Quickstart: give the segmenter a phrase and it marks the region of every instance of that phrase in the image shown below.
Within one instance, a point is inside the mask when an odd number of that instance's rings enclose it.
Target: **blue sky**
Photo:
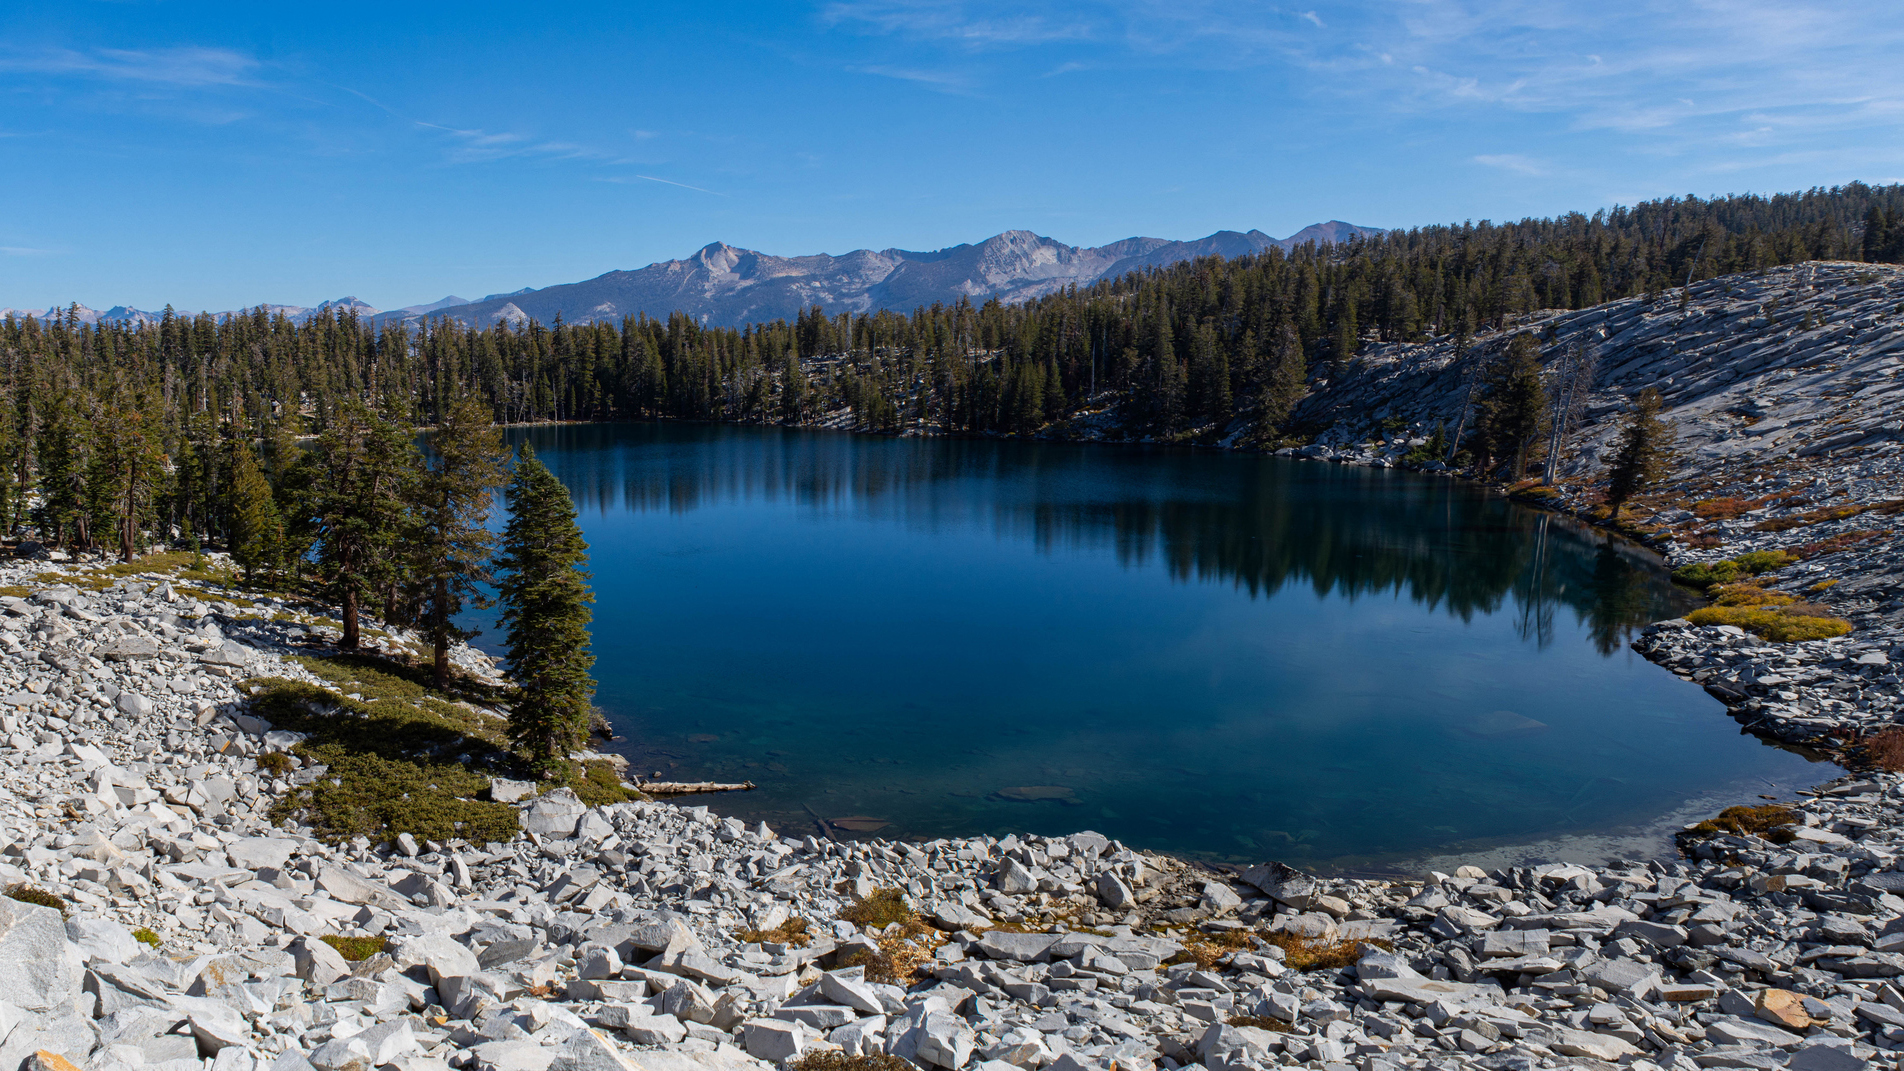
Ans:
[[[14,0],[0,16],[0,307],[80,303],[220,310],[267,301],[305,305],[351,293],[381,308],[565,282],[684,255],[715,239],[783,255],[887,247],[934,249],[1021,227],[1075,244],[1257,227],[1278,236],[1331,217],[1377,226],[1550,214],[1679,193],[1764,192],[1904,177],[1904,23],[1888,5],[1790,0],[1320,2],[840,0],[777,3],[287,5]]]

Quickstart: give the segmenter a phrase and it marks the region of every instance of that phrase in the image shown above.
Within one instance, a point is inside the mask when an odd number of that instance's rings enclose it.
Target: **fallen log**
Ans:
[[[753,790],[756,786],[753,782],[733,783],[703,782],[645,782],[637,781],[635,785],[642,792],[654,795],[675,795]]]

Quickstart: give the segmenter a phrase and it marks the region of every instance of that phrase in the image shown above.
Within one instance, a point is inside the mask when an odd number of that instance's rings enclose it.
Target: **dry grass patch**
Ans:
[[[1855,748],[1867,762],[1882,769],[1893,772],[1904,772],[1904,728],[1893,728],[1883,730],[1859,742]]]
[[[858,900],[838,913],[838,919],[874,929],[872,939],[880,951],[876,954],[861,948],[838,957],[838,967],[863,966],[869,981],[909,987],[917,979],[919,968],[933,959],[938,949],[946,943],[945,935],[925,921],[909,904],[903,891],[896,888],[878,888],[871,896]]]
[[[1279,1033],[1288,1033],[1293,1029],[1292,1025],[1281,1020],[1269,1017],[1246,1015],[1230,1016],[1226,1021],[1228,1025],[1261,1029]]]
[[[1285,967],[1301,971],[1342,969],[1354,965],[1370,947],[1384,951],[1394,951],[1393,942],[1385,939],[1310,938],[1284,933],[1267,933],[1260,935],[1262,940],[1283,950]]]
[[[913,1064],[897,1056],[881,1053],[851,1056],[838,1049],[811,1051],[786,1065],[792,1071],[917,1071]]]
[[[772,929],[752,929],[740,931],[734,935],[736,940],[745,943],[771,943],[804,948],[812,939],[807,919],[794,915]]]

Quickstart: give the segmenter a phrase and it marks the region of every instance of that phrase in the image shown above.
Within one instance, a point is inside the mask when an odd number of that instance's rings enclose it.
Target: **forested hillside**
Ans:
[[[296,437],[324,433],[357,402],[398,426],[436,425],[460,399],[474,398],[499,422],[667,418],[825,424],[885,432],[1035,434],[1081,418],[1118,436],[1260,445],[1301,433],[1289,413],[1324,362],[1350,362],[1366,344],[1466,337],[1538,309],[1579,309],[1617,298],[1663,293],[1706,278],[1808,260],[1904,261],[1904,187],[1851,186],[1771,197],[1671,198],[1584,216],[1418,228],[1342,244],[1186,262],[1015,305],[937,305],[904,315],[829,316],[824,309],[739,330],[701,328],[686,316],[583,325],[372,327],[347,310],[300,325],[262,311],[218,320],[167,313],[155,326],[83,325],[70,318],[0,321],[0,457],[0,517],[12,531],[31,523],[45,540],[94,545],[102,532],[187,530],[226,542],[237,514],[232,492],[255,466],[290,519],[301,512],[292,476]]]

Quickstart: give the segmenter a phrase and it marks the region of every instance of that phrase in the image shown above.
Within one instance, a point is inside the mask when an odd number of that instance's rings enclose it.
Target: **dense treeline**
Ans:
[[[1165,437],[1280,436],[1312,373],[1326,362],[1348,360],[1366,342],[1470,334],[1539,308],[1580,308],[1619,297],[1663,292],[1697,279],[1810,259],[1904,260],[1904,187],[1855,185],[1773,197],[1671,198],[1584,216],[1418,228],[1335,246],[1177,264],[1007,307],[994,301],[846,316],[812,308],[796,319],[735,329],[704,328],[685,315],[584,324],[371,326],[345,310],[301,324],[260,310],[219,320],[168,313],[156,326],[84,325],[73,316],[0,321],[0,458],[0,521],[11,531],[31,523],[46,541],[125,552],[151,534],[242,543],[263,520],[265,493],[284,524],[294,560],[318,538],[310,504],[336,489],[299,487],[300,442],[332,442],[366,419],[398,429],[440,425],[465,401],[499,422],[680,418],[749,422],[828,423],[880,431],[1027,434],[1073,418],[1101,421],[1117,432]],[[1468,446],[1481,457],[1526,465],[1545,429],[1527,367],[1505,368]],[[396,450],[389,435],[364,449]]]

